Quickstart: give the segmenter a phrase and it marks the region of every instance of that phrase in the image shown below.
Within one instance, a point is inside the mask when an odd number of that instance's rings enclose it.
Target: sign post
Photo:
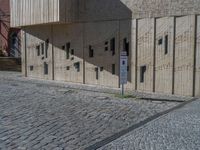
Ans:
[[[124,51],[122,51],[120,55],[120,82],[122,89],[121,90],[121,94],[124,95],[124,84],[127,84],[127,68],[128,60],[127,53]]]

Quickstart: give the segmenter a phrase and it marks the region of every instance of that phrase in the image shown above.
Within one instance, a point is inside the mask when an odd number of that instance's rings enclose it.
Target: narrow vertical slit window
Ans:
[[[48,65],[45,61],[44,63],[44,74],[47,75],[48,73]]]
[[[94,57],[94,49],[93,51],[91,44],[89,47],[89,57]]]
[[[44,43],[41,43],[41,52],[43,56],[44,54]]]
[[[127,55],[128,57],[129,55],[129,42],[127,42],[127,38],[124,38],[123,43],[123,50],[126,51]]]
[[[145,78],[146,66],[141,66],[140,69],[140,82],[143,83],[144,83]]]
[[[112,74],[114,75],[116,72],[115,68],[115,64],[112,64]]]
[[[112,55],[115,55],[115,38],[112,38],[110,41],[110,50],[112,51]]]
[[[99,78],[98,69],[98,67],[95,68],[96,76],[96,80],[100,79]]]
[[[70,45],[69,41],[66,45],[66,59],[69,59],[70,55]]]
[[[165,35],[165,55],[168,54],[168,35]]]
[[[40,56],[40,45],[37,45],[36,48],[37,52],[37,56]]]
[[[49,44],[49,40],[48,38],[45,42],[45,57],[48,58],[48,52]]]

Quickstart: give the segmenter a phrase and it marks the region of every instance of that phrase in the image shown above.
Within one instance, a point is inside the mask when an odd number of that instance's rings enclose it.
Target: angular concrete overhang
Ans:
[[[167,0],[109,0],[10,0],[11,4],[11,27],[20,27],[33,25],[46,24],[65,23],[69,23],[84,22],[113,20],[124,19],[141,18],[154,17],[175,16],[195,14],[200,14],[200,0],[194,0],[196,1],[188,0],[181,0],[177,1]]]

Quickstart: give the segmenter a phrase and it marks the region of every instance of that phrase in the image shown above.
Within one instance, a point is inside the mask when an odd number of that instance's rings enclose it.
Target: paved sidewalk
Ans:
[[[200,150],[200,99],[189,104],[180,109],[178,109],[147,124],[135,130],[105,146],[98,150]]]
[[[0,72],[0,149],[4,150],[8,150],[12,149],[17,150],[22,150],[26,149],[31,150],[37,150],[41,149],[52,150],[74,150],[83,149],[107,138],[108,137],[113,135],[158,113],[174,107],[180,104],[176,102],[155,102],[137,99],[121,99],[109,93],[101,93],[88,90],[74,89],[61,86],[60,87],[58,82],[56,87],[52,81],[32,80],[21,78],[19,74],[8,72]]]

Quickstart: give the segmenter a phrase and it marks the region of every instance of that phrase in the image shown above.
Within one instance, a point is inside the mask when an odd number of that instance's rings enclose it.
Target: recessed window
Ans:
[[[158,41],[158,45],[162,45],[163,41],[163,39],[161,37]]]
[[[100,67],[100,68],[101,73],[104,69],[104,67]]]
[[[62,50],[65,50],[65,45],[63,45],[62,48]]]
[[[98,67],[95,68],[96,76],[96,80],[100,79],[99,78],[98,71]]]
[[[47,75],[48,73],[48,65],[45,61],[44,63],[44,74]]]
[[[41,43],[41,52],[43,56],[44,54],[44,43]]]
[[[165,35],[165,55],[168,54],[168,35]]]
[[[70,66],[68,66],[67,65],[66,70],[70,70]]]
[[[40,56],[40,45],[37,45],[36,48],[37,52],[37,56]]]
[[[71,55],[74,55],[74,49],[71,49]]]
[[[75,64],[74,62],[74,66],[78,73],[79,71],[80,73],[80,62],[76,62]]]
[[[89,47],[89,57],[94,57],[94,49],[93,51],[91,44]]]
[[[130,68],[131,67],[127,66],[127,70],[129,73]]]
[[[105,44],[105,51],[108,51],[108,41],[106,41]]]
[[[68,43],[70,42],[66,43],[66,59],[69,59],[70,55],[70,43]]]
[[[115,72],[115,64],[112,64],[112,73],[114,76]]]
[[[127,42],[127,38],[124,38],[123,43],[123,50],[126,51],[127,55],[128,57],[129,55],[129,42]]]
[[[30,71],[33,71],[33,67],[34,68],[31,64],[30,69]]]
[[[112,51],[112,55],[115,55],[115,38],[112,38],[110,41],[110,50]]]
[[[48,38],[45,42],[45,57],[48,58],[48,52],[49,44],[49,40]]]
[[[141,66],[140,69],[140,82],[143,83],[145,78],[146,66]]]

